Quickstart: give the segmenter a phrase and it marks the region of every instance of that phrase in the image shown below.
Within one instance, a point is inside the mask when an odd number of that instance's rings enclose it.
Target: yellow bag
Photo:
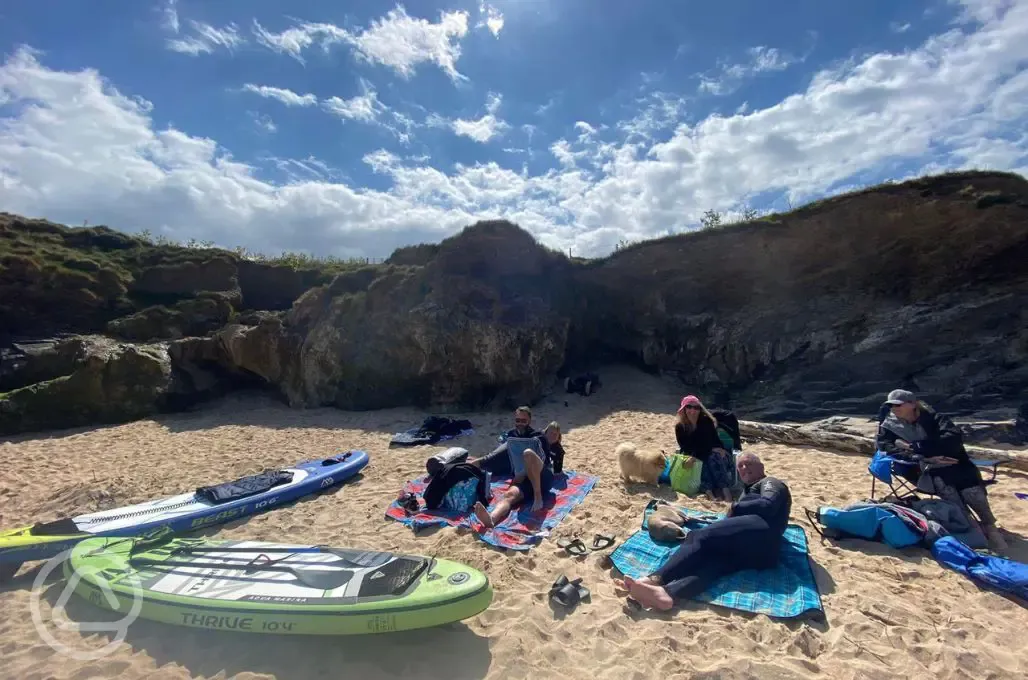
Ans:
[[[663,475],[675,491],[691,496],[697,493],[701,484],[702,461],[690,456],[682,454],[669,454],[669,463]]]

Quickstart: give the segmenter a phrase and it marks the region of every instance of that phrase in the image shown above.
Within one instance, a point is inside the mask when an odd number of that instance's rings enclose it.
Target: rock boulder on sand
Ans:
[[[98,336],[84,336],[63,339],[33,353],[20,370],[31,376],[32,384],[0,394],[0,433],[14,433],[129,421],[152,414],[158,410],[168,389],[171,375],[171,362],[165,345],[133,345]],[[14,372],[7,378],[12,381],[19,379]]]

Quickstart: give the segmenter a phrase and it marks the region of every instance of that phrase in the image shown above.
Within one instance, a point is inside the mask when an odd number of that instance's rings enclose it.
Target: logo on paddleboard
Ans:
[[[73,621],[68,618],[66,608],[68,601],[82,580],[98,572],[95,568],[70,569],[64,584],[60,586],[60,594],[50,608],[49,622],[56,628],[63,631],[71,630],[83,633],[110,633],[110,641],[100,649],[74,648],[56,638],[48,627],[41,609],[40,600],[44,598],[45,583],[52,572],[70,559],[72,551],[70,547],[54,557],[41,568],[34,579],[30,595],[30,607],[33,623],[41,639],[56,652],[81,661],[93,661],[109,655],[124,641],[130,625],[137,619],[143,604],[143,592],[136,581],[126,578],[119,582],[127,592],[115,593],[105,578],[87,579],[88,587],[80,591],[93,605],[125,614],[120,619],[109,621]],[[83,616],[90,616],[90,611],[83,607]]]

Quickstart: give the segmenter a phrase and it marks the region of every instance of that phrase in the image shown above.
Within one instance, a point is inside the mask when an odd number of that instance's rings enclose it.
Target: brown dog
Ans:
[[[678,541],[685,539],[686,533],[683,528],[686,519],[684,515],[670,505],[659,505],[650,515],[647,521],[647,528],[651,538],[655,541],[667,542]]]
[[[660,476],[663,472],[667,463],[667,456],[661,451],[638,449],[632,442],[626,442],[618,445],[615,450],[620,466],[622,479],[626,482],[635,479],[650,484],[657,485]]]

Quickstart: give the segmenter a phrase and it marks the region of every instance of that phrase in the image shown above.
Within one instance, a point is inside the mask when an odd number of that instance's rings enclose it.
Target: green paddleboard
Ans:
[[[429,557],[318,546],[186,538],[174,538],[155,541],[136,538],[91,538],[78,543],[64,566],[65,577],[75,581],[74,591],[94,604],[126,615],[135,610],[139,618],[184,626],[255,633],[326,635],[352,635],[420,629],[464,620],[485,610],[492,601],[492,588],[485,574],[464,564]]]

